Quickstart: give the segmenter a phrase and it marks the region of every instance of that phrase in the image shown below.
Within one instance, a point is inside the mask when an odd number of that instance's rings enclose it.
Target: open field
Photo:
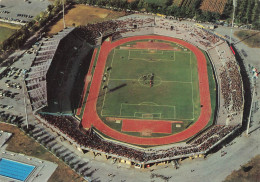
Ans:
[[[260,155],[257,155],[250,161],[246,164],[240,167],[242,168],[238,169],[240,170],[234,171],[228,176],[227,177],[224,182],[259,182],[260,180],[260,172],[259,174],[260,168]]]
[[[58,166],[55,172],[54,172],[49,180],[49,182],[72,182],[70,181],[79,182],[84,181],[79,175],[72,170],[66,165],[64,163],[54,156],[38,143],[36,142],[31,138],[26,135],[19,129],[15,126],[10,125],[2,123],[0,123],[0,129],[14,134],[8,142],[8,145],[7,150],[12,152],[21,153],[30,156],[53,162],[58,164]]]
[[[141,41],[135,41],[124,44],[112,50],[109,55],[105,66],[112,69],[106,72],[108,81],[104,82],[100,91],[103,97],[99,97],[99,100],[98,109],[100,116],[104,121],[107,117],[154,120],[163,120],[180,121],[184,123],[180,128],[175,128],[175,124],[169,124],[174,127],[169,134],[179,132],[197,120],[200,113],[200,104],[198,80],[197,63],[194,53],[181,47],[180,45],[169,42],[164,42],[157,40],[150,42],[150,40],[143,40]],[[120,123],[118,126],[114,125],[113,129],[121,130]],[[111,126],[111,121],[106,123]],[[104,87],[107,87],[104,92]]]
[[[208,0],[203,0],[201,4],[200,9],[204,11],[216,12],[222,14],[224,10],[225,6],[227,2],[227,0],[218,0],[214,1]]]
[[[16,30],[20,29],[20,26],[12,25],[13,24],[4,23],[0,22],[0,44],[2,44],[4,40],[11,36]]]
[[[4,40],[5,40],[12,35],[15,31],[15,30],[9,28],[3,27],[0,26],[0,44],[2,44]]]
[[[89,23],[94,23],[115,19],[119,17],[123,16],[126,14],[123,12],[118,12],[100,8],[83,5],[75,5],[72,9],[68,10],[68,11],[65,16],[65,20],[66,26],[74,26],[85,25]],[[62,30],[63,28],[63,21],[61,18],[57,23],[53,25],[48,33],[49,34],[54,34]]]
[[[260,48],[260,32],[258,31],[241,30],[239,30],[234,33],[236,37],[238,37],[240,40],[241,41],[247,45],[252,48]]]

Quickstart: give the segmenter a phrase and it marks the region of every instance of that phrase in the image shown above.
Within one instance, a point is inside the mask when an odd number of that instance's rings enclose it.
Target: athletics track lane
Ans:
[[[77,111],[77,114],[75,115],[80,115],[82,107],[82,105],[84,101],[86,93],[87,88],[89,83],[90,83],[91,80],[88,80],[88,78],[91,78],[91,73],[95,59],[96,58],[97,48],[95,48],[93,53],[91,61],[87,75],[85,77],[84,81],[85,83],[84,88],[82,94],[83,95],[81,99],[82,99],[80,105],[80,106]]]
[[[123,120],[121,131],[127,132],[131,132],[152,133],[166,133],[171,134],[172,132],[172,125],[171,121],[165,121],[147,120],[142,120],[136,119],[138,120]]]
[[[161,145],[173,143],[182,141],[191,137],[200,131],[206,126],[210,119],[211,113],[211,108],[209,88],[207,69],[206,59],[203,53],[196,47],[184,41],[175,38],[153,35],[148,35],[146,36],[138,36],[121,39],[112,43],[106,41],[102,44],[98,60],[93,77],[92,82],[87,100],[87,105],[84,112],[82,120],[82,124],[84,128],[89,128],[93,126],[103,133],[117,140],[122,141],[128,143],[142,145]],[[202,106],[200,115],[197,121],[187,129],[179,133],[168,136],[162,137],[145,138],[141,137],[127,135],[119,132],[107,126],[99,117],[96,110],[96,106],[102,79],[103,72],[105,68],[107,57],[110,51],[117,46],[130,41],[140,40],[142,39],[156,39],[174,42],[186,47],[192,51],[195,55],[197,59],[198,63],[199,88],[200,92],[200,102]]]

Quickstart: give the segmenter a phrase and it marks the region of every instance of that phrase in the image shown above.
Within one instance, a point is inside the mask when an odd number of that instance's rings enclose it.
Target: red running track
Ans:
[[[87,100],[87,105],[84,112],[82,120],[82,124],[84,128],[90,128],[91,125],[103,133],[117,140],[122,141],[128,143],[142,145],[161,145],[173,143],[182,141],[191,137],[200,131],[206,126],[210,119],[211,113],[211,107],[209,87],[207,69],[206,59],[203,53],[196,47],[184,41],[175,38],[153,35],[149,35],[145,36],[138,36],[125,38],[114,42],[113,43],[105,41],[102,45],[93,77],[91,86],[89,94]],[[111,128],[104,123],[99,117],[96,110],[96,106],[100,88],[102,79],[103,72],[105,68],[107,57],[110,51],[114,48],[122,44],[131,41],[140,40],[142,39],[155,39],[175,42],[191,50],[195,55],[197,59],[198,63],[199,88],[200,90],[200,102],[202,106],[200,115],[197,121],[187,129],[179,133],[163,137],[155,137],[147,138],[132,136],[125,134],[119,132]]]
[[[169,121],[165,121],[147,120],[142,120],[127,119],[123,120],[121,131],[130,132],[141,132],[160,133],[166,133],[171,134],[172,132],[172,123]]]
[[[91,77],[91,73],[93,66],[96,56],[97,52],[97,48],[95,49],[94,50],[91,61],[87,75],[86,75],[84,80],[85,82],[84,88],[82,93],[83,95],[80,105],[80,106],[77,111],[77,115],[80,115],[82,107],[82,103],[83,104],[86,93],[87,88],[89,83],[90,83],[91,80],[88,80],[88,76],[89,78]]]

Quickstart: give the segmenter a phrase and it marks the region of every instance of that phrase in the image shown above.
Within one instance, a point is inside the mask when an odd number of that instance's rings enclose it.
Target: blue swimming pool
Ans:
[[[36,166],[29,165],[22,163],[7,159],[3,158],[1,158],[0,161],[0,175],[11,178],[22,181],[25,181],[27,177],[28,177],[35,167]]]

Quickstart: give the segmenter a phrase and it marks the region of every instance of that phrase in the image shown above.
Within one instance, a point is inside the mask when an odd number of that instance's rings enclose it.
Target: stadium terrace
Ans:
[[[101,155],[123,161],[129,164],[145,167],[152,164],[190,157],[204,156],[239,131],[242,125],[244,102],[244,90],[239,67],[236,59],[224,38],[200,27],[174,20],[155,16],[135,14],[110,21],[72,28],[67,28],[52,37],[44,38],[40,41],[40,47],[26,77],[25,82],[32,109],[36,118],[46,126],[50,128],[83,152],[92,152],[96,155]],[[157,93],[161,93],[159,98]]]

